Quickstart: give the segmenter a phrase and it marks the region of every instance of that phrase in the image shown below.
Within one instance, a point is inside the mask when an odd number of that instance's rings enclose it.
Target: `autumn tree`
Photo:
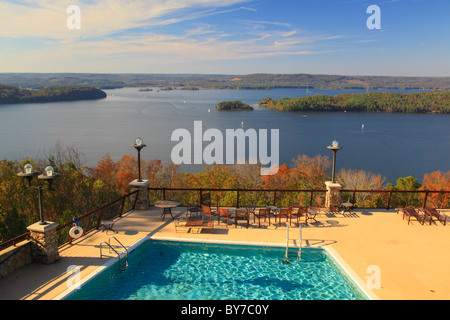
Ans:
[[[433,191],[450,191],[450,171],[443,173],[439,171],[436,171],[431,173],[424,175],[422,186],[423,189]],[[447,208],[450,204],[450,193],[445,193],[441,194],[437,193],[429,193],[427,200],[427,207],[443,208]]]
[[[354,190],[385,190],[385,178],[380,175],[365,170],[349,169],[341,169],[336,176],[337,180],[343,187],[343,189]],[[361,207],[378,207],[382,206],[382,195],[366,192],[355,192],[355,204]],[[348,197],[354,197],[348,194],[343,196],[344,200]],[[349,198],[349,202],[353,201]]]

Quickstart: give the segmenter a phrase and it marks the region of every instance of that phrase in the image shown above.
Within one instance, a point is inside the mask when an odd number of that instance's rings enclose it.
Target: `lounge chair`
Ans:
[[[197,234],[198,233],[204,228],[211,229],[211,231],[214,227],[213,222],[211,222],[200,220],[192,220],[190,219],[186,220],[178,219],[175,225],[176,232],[178,232],[178,230],[183,229],[187,232],[190,230],[195,230]]]
[[[435,217],[437,221],[440,221],[444,224],[442,225],[446,225],[446,220],[447,216],[438,210],[434,208],[424,208],[423,210],[426,218],[427,216],[430,222],[430,226],[434,216],[434,219]]]
[[[267,217],[270,226],[270,208],[259,208],[261,209],[257,209],[253,212],[254,216],[254,223],[256,218],[258,218],[259,223],[259,227],[261,227],[261,222],[260,222],[263,217],[265,222]]]
[[[406,207],[408,208],[401,208],[397,210],[401,210],[403,213],[403,219],[405,219],[405,215],[408,219],[408,225],[409,225],[411,217],[417,218],[416,219],[417,221],[423,225],[424,223],[425,215],[421,216],[419,212],[414,208],[410,207]]]
[[[204,229],[205,228],[213,230],[215,224],[211,221],[205,221],[203,215],[201,219],[193,219],[193,217],[187,214],[186,213],[185,217],[179,218],[175,223],[175,228],[177,233],[180,229],[186,230],[184,231],[189,232],[190,230],[195,231],[198,233]]]
[[[276,220],[278,217],[279,221],[279,226],[281,226],[281,218],[284,217],[286,218],[286,225],[287,223],[288,217],[290,216],[292,209],[292,207],[283,207],[279,209],[279,211],[275,214]]]

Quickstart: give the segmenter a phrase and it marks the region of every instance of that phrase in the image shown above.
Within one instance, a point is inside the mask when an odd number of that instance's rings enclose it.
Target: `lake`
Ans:
[[[362,93],[366,90],[313,90],[309,93],[302,89],[242,90],[182,90],[160,91],[156,88],[148,92],[140,91],[137,87],[112,90],[106,90],[108,97],[102,100],[32,104],[0,105],[0,159],[22,159],[28,157],[42,157],[59,141],[65,146],[75,146],[84,153],[86,166],[94,166],[108,152],[116,162],[125,154],[138,155],[132,146],[136,137],[142,137],[146,145],[141,154],[143,160],[159,159],[166,162],[171,160],[171,151],[178,142],[171,141],[172,132],[181,127],[193,132],[194,121],[202,121],[204,131],[214,127],[225,133],[225,129],[239,129],[243,121],[244,129],[279,129],[280,141],[280,163],[291,164],[291,160],[301,153],[312,157],[319,154],[329,156],[332,160],[332,152],[326,148],[336,138],[344,148],[337,153],[336,169],[347,168],[363,169],[380,174],[392,182],[401,177],[412,175],[421,181],[424,174],[439,170],[443,172],[450,170],[450,115],[325,112],[303,112],[287,113],[257,108],[253,111],[216,111],[214,107],[219,102],[227,100],[238,100],[255,106],[262,97],[276,98],[304,96],[310,94]],[[181,165],[180,170],[194,173],[204,167],[200,165]],[[204,141],[203,146],[210,144]]]

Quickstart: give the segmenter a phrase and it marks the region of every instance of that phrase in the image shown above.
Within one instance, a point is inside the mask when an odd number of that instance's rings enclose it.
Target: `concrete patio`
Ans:
[[[450,299],[450,293],[450,254],[450,240],[448,227],[439,222],[422,225],[413,219],[409,225],[396,210],[368,209],[357,209],[350,214],[332,214],[322,213],[316,217],[318,222],[302,226],[303,246],[328,248],[337,254],[343,265],[347,264],[352,274],[365,287],[366,279],[371,275],[370,266],[376,266],[380,272],[381,289],[372,289],[373,297],[381,299],[407,300],[422,299]],[[70,266],[79,266],[82,281],[93,276],[102,269],[107,261],[113,262],[118,259],[112,255],[108,258],[100,259],[99,243],[113,235],[127,247],[133,246],[144,238],[192,240],[254,244],[269,243],[286,246],[286,225],[283,218],[281,228],[271,220],[272,224],[263,223],[261,229],[250,217],[250,227],[246,229],[246,222],[238,221],[237,229],[231,222],[227,229],[223,222],[219,225],[215,222],[213,232],[176,232],[174,222],[186,212],[184,207],[173,208],[174,220],[167,215],[164,222],[161,217],[162,209],[153,207],[148,210],[128,212],[113,225],[117,233],[97,231],[88,234],[78,239],[71,245],[66,245],[60,248],[60,260],[50,265],[32,263],[0,280],[0,300],[29,300],[40,299],[47,300],[63,298],[68,291],[68,281],[71,275],[67,271]],[[290,227],[290,238],[298,238],[298,226]],[[444,210],[448,217],[450,210]]]

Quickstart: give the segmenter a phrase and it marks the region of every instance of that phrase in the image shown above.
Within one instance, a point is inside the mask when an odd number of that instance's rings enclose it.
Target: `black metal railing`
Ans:
[[[82,215],[76,218],[78,224],[83,230],[83,236],[94,230],[98,229],[102,220],[113,220],[118,217],[121,217],[125,213],[135,208],[139,190],[136,190],[123,196],[88,213]],[[74,222],[72,221],[57,227],[58,237],[58,245],[68,244],[67,243],[71,244],[73,239],[69,236],[69,231],[72,227]],[[130,201],[133,195],[135,194],[134,201]]]
[[[328,190],[320,189],[255,189],[225,188],[191,188],[149,187],[151,204],[160,199],[166,200],[167,198],[180,201],[182,205],[203,203],[205,199],[205,195],[208,195],[208,200],[218,206],[242,207],[249,203],[262,206],[266,205],[283,206],[288,206],[290,203],[299,202],[306,206],[323,206],[325,202],[325,194]],[[430,194],[447,195],[450,191],[446,190],[437,191],[435,190],[412,190],[370,189],[366,190],[348,189],[340,190],[342,202],[350,202],[360,208],[385,208],[388,210],[393,207],[419,206],[423,208],[427,207]],[[440,202],[442,209],[449,206],[448,200]],[[256,193],[264,196],[255,196]],[[249,196],[252,192],[254,196]]]

